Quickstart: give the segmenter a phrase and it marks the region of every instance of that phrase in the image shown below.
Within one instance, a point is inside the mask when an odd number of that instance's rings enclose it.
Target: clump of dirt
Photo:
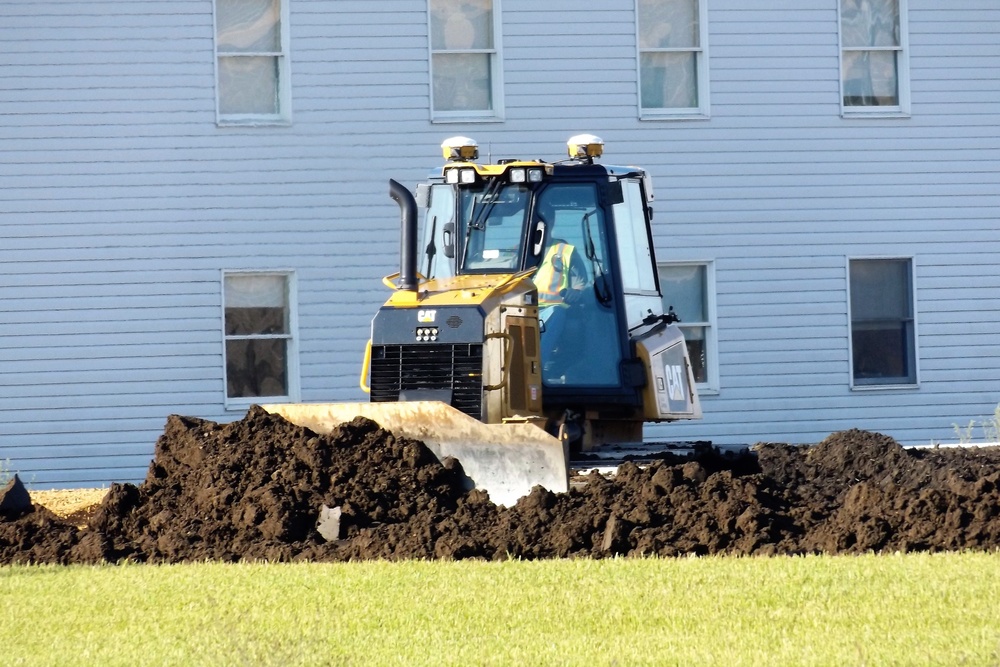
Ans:
[[[993,448],[907,450],[887,436],[856,430],[835,433],[813,448],[759,443],[755,459],[730,460],[701,453],[690,460],[669,459],[642,466],[625,462],[611,479],[592,472],[583,485],[559,494],[538,487],[511,508],[495,506],[484,492],[464,489],[461,465],[452,459],[440,463],[422,443],[397,436],[360,417],[322,436],[254,406],[243,420],[226,425],[177,415],[169,418],[143,484],[114,484],[82,530],[36,505],[0,516],[0,563],[29,562],[75,563],[269,560],[458,559],[546,558],[702,554],[788,554],[1000,548],[1000,450]],[[319,519],[339,510],[338,521]]]

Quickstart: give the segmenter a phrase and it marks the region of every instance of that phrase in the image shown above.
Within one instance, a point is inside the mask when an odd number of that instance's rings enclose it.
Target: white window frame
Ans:
[[[842,0],[837,0],[839,67],[839,97],[842,118],[908,118],[911,112],[909,54],[908,25],[908,0],[897,0],[899,11],[899,44],[891,47],[845,47],[843,41],[843,33]],[[845,51],[879,51],[896,53],[896,67],[898,106],[868,106],[844,105]]]
[[[691,0],[698,4],[699,36],[699,46],[695,48],[663,48],[647,49],[640,46],[640,18],[639,0],[636,0],[634,7],[635,19],[637,103],[640,120],[686,120],[710,118],[710,94],[709,57],[708,0]],[[696,81],[698,106],[694,107],[668,108],[657,107],[647,108],[642,105],[642,55],[648,52],[695,52]]]
[[[292,123],[290,72],[290,0],[280,0],[280,52],[230,52],[220,51],[218,43],[217,0],[213,0],[213,38],[215,83],[216,122],[218,126],[286,126]],[[276,57],[278,64],[278,89],[276,93],[278,97],[278,112],[274,114],[224,114],[221,110],[221,104],[219,62],[222,57],[252,57],[254,56]]]
[[[920,357],[918,323],[917,319],[916,260],[912,255],[883,255],[878,256],[847,256],[845,265],[847,294],[847,317],[848,367],[850,378],[850,390],[855,391],[876,391],[910,389],[918,389],[920,385]],[[851,263],[857,261],[905,261],[909,263],[908,290],[912,336],[912,350],[913,382],[894,382],[878,383],[855,378],[853,328],[854,330],[854,319],[851,307]]]
[[[428,55],[430,118],[432,123],[480,122],[498,122],[504,120],[503,79],[503,63],[501,5],[501,0],[492,0],[493,42],[493,49],[473,49],[463,50],[457,49],[435,50],[433,46],[431,2],[427,1]],[[434,97],[434,70],[433,63],[435,53],[484,53],[490,55],[491,89],[492,109],[475,110],[437,111]]]
[[[687,327],[694,327],[705,328],[705,342],[706,381],[697,383],[699,394],[706,395],[718,394],[720,390],[720,377],[719,370],[717,310],[715,264],[714,260],[701,260],[681,261],[657,261],[657,268],[664,267],[705,267],[705,309],[708,320],[695,322],[683,321],[679,322],[678,327],[683,331]],[[665,310],[669,305],[669,296],[664,295],[663,302]],[[660,284],[660,291],[664,292],[664,286]],[[657,281],[660,282],[659,274],[657,270]]]
[[[293,269],[268,269],[264,270],[224,269],[220,277],[221,301],[222,362],[224,409],[229,410],[241,410],[263,401],[268,402],[300,402],[300,386],[297,275]],[[226,279],[235,276],[279,276],[285,279],[286,292],[285,296],[288,313],[288,331],[284,334],[230,336],[226,334]],[[229,397],[228,392],[228,364],[226,346],[228,340],[251,338],[256,339],[273,338],[287,339],[287,396],[248,397]]]

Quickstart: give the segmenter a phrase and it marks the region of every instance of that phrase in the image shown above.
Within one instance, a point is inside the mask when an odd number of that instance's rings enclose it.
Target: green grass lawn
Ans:
[[[71,567],[0,567],[0,665],[727,665],[1000,665],[1000,554],[962,554],[843,557],[511,562],[435,562],[324,564],[274,564]]]

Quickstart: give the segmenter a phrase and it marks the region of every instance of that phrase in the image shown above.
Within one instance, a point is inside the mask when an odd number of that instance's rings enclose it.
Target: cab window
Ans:
[[[491,273],[517,271],[520,265],[527,212],[531,193],[528,187],[521,185],[503,185],[492,183],[478,189],[463,188],[459,191],[462,219],[463,267],[465,271]]]

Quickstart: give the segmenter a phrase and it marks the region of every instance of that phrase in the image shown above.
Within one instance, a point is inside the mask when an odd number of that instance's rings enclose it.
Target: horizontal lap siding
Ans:
[[[294,269],[298,276],[303,397],[324,399],[352,393],[371,314],[385,295],[378,279],[398,262],[384,249],[398,243],[398,210],[387,197],[387,162],[393,148],[373,139],[385,130],[377,122],[404,120],[406,104],[386,104],[388,91],[418,98],[411,106],[426,110],[424,12],[417,11],[403,24],[418,35],[417,48],[382,45],[382,58],[404,63],[389,85],[371,77],[385,67],[371,60],[339,69],[358,56],[357,30],[326,18],[350,39],[331,52],[329,36],[293,40],[295,123],[291,128],[222,128],[216,127],[211,2],[171,3],[166,15],[159,3],[9,3],[0,6],[0,33],[5,65],[0,72],[0,144],[3,187],[0,191],[0,292],[5,316],[0,324],[0,458],[34,484],[83,484],[142,479],[167,415],[177,413],[227,420],[240,414],[223,411],[221,273],[223,269]],[[327,15],[330,3],[294,3],[293,23],[309,20],[309,6]],[[343,133],[318,130],[354,111],[353,128]],[[377,169],[356,169],[375,144],[383,159]],[[295,61],[300,46],[316,60],[299,70]]]
[[[705,398],[704,422],[651,427],[650,437],[746,442],[765,440],[815,441],[835,429],[859,425],[915,442],[952,437],[952,424],[986,416],[999,400],[998,311],[989,295],[998,293],[998,83],[1000,11],[985,0],[964,0],[946,9],[910,0],[911,119],[841,119],[839,101],[836,1],[709,2],[711,119],[688,121],[638,121],[634,2],[627,0],[535,2],[503,0],[504,122],[430,122],[426,1],[394,0],[366,4],[297,0],[291,3],[292,126],[273,128],[216,127],[211,2],[44,2],[8,0],[0,4],[0,299],[5,313],[0,330],[0,456],[38,485],[102,483],[141,479],[167,415],[177,413],[227,421],[242,414],[223,410],[221,270],[292,269],[297,275],[301,390],[303,400],[363,400],[357,376],[372,315],[387,293],[380,279],[398,269],[399,210],[386,191],[390,176],[412,187],[438,162],[441,139],[461,133],[478,139],[484,156],[560,158],[569,134],[594,131],[607,141],[607,161],[647,166],[657,187],[656,250],[660,259],[715,261],[721,391]],[[919,390],[849,391],[846,257],[902,254],[915,257],[921,381]]]
[[[704,423],[653,426],[650,435],[661,438],[709,437],[721,442],[789,441],[814,443],[836,429],[859,427],[883,431],[911,444],[958,439],[953,425],[987,419],[1000,399],[1000,274],[995,259],[999,246],[1000,168],[996,124],[1000,107],[997,37],[1000,9],[987,2],[963,2],[944,11],[910,0],[911,119],[843,119],[839,117],[835,2],[822,11],[791,10],[773,31],[754,8],[730,12],[731,4],[711,3],[712,122],[672,133],[679,139],[666,142],[679,157],[664,163],[658,189],[660,259],[714,259],[717,285],[720,393],[704,397]],[[920,388],[851,391],[848,346],[847,257],[913,256],[915,268]]]

